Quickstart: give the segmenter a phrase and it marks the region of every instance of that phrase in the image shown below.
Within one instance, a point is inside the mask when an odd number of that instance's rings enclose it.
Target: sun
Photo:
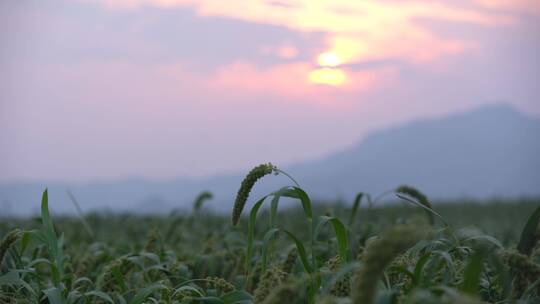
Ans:
[[[317,59],[319,65],[323,67],[336,67],[343,63],[342,62],[338,55],[334,53],[330,52],[324,52],[319,55]]]
[[[308,76],[309,81],[315,84],[320,84],[334,86],[340,86],[344,84],[347,80],[347,76],[343,69],[340,69],[339,66],[343,63],[340,57],[334,52],[328,51],[320,54],[317,58],[317,62],[319,66],[310,72]]]

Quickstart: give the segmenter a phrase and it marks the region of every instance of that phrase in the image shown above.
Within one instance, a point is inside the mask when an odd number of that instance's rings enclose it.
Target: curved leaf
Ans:
[[[274,237],[278,235],[280,230],[277,228],[272,228],[266,232],[264,238],[263,237],[262,256],[262,266],[263,272],[266,270],[268,255],[269,244]]]
[[[348,261],[348,242],[347,231],[345,227],[341,221],[335,217],[321,216],[320,220],[315,229],[314,236],[316,240],[321,228],[327,223],[331,224],[337,239],[338,243],[338,252],[343,261]]]
[[[86,297],[95,297],[100,298],[100,299],[114,304],[114,302],[111,297],[107,294],[103,292],[99,291],[91,291],[84,293],[85,298]]]
[[[300,240],[297,238],[290,232],[286,230],[283,230],[295,244],[297,248],[300,259],[303,265],[305,270],[309,273],[313,273],[313,269],[309,263],[305,248]]]
[[[530,255],[535,245],[538,240],[536,237],[536,231],[538,227],[540,220],[540,205],[531,215],[528,219],[522,231],[520,239],[517,248],[519,252],[526,255]]]
[[[356,216],[357,211],[359,208],[361,204],[362,196],[363,198],[364,194],[365,193],[361,192],[357,194],[353,203],[353,206],[349,217],[348,224],[349,228],[353,226],[354,220]]]
[[[224,304],[230,304],[247,303],[251,303],[252,299],[252,296],[248,293],[244,291],[236,290],[225,294],[221,296],[221,300],[222,300]]]
[[[131,301],[130,304],[141,304],[153,293],[158,290],[164,289],[168,288],[165,285],[161,284],[157,283],[159,284],[154,284],[139,290]]]

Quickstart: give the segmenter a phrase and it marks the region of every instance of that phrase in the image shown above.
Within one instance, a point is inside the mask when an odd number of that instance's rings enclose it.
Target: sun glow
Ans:
[[[324,67],[312,71],[309,75],[309,80],[313,83],[318,84],[322,84],[334,86],[339,86],[345,83],[347,77],[344,71],[340,69]]]
[[[336,53],[331,51],[327,51],[320,54],[317,58],[317,62],[319,67],[311,71],[308,76],[309,81],[315,84],[320,84],[334,86],[339,86],[344,84],[347,78],[346,73],[342,69],[338,68],[343,62],[341,58]]]
[[[335,67],[341,64],[342,62],[340,58],[339,58],[337,54],[330,52],[326,52],[319,55],[317,60],[319,65],[325,67]]]

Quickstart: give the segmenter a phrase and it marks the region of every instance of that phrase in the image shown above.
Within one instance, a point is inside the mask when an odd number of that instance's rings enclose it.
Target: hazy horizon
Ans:
[[[283,168],[302,165],[324,160],[328,158],[350,150],[362,144],[367,138],[375,136],[381,133],[403,129],[413,125],[431,122],[435,122],[459,115],[469,115],[472,113],[493,109],[505,109],[518,112],[519,114],[532,119],[540,119],[540,114],[532,113],[523,113],[509,103],[503,102],[495,102],[495,103],[482,106],[466,111],[457,111],[440,117],[436,116],[427,118],[421,118],[414,120],[397,123],[387,126],[372,130],[347,146],[337,147],[332,151],[317,157],[280,163],[273,162]],[[91,179],[83,180],[56,179],[46,178],[31,178],[4,180],[0,179],[0,184],[8,185],[10,184],[39,183],[45,182],[55,184],[86,185],[111,183],[129,181],[134,182],[139,181],[162,182],[169,182],[178,180],[197,181],[203,182],[211,179],[235,175],[243,175],[257,163],[251,163],[239,168],[226,171],[216,172],[203,175],[181,175],[166,177],[148,177],[136,175],[131,175],[107,178],[100,177]]]

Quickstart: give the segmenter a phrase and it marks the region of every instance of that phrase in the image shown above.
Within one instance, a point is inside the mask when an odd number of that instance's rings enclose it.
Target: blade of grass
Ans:
[[[486,255],[486,250],[482,248],[478,248],[469,259],[465,269],[463,277],[463,281],[461,285],[460,290],[466,293],[473,295],[477,294],[480,280],[483,269],[483,266]]]
[[[443,224],[447,227],[449,226],[442,216],[432,209],[429,208],[425,206],[419,202],[412,198],[410,198],[407,196],[397,193],[396,196],[401,199],[411,203],[431,213],[439,218]]]
[[[353,203],[353,205],[350,216],[349,217],[348,223],[348,227],[351,228],[354,222],[356,215],[357,211],[359,208],[361,204],[362,196],[363,198],[364,194],[365,193],[361,192],[357,194]]]
[[[162,289],[166,289],[167,288],[165,285],[157,283],[141,289],[137,292],[133,299],[130,302],[130,304],[141,304],[154,292]]]
[[[298,251],[299,256],[303,266],[306,271],[307,272],[311,274],[313,271],[313,269],[310,264],[309,261],[305,248],[302,243],[295,235],[290,232],[286,230],[283,230],[286,234],[295,244]]]
[[[70,190],[67,190],[67,194],[72,202],[83,225],[83,226],[91,238],[92,238],[93,240],[95,235],[93,230],[86,220],[83,212],[77,200],[73,194]]]
[[[532,250],[538,241],[536,234],[537,229],[540,221],[540,206],[535,209],[535,210],[528,219],[522,231],[519,242],[517,248],[520,253],[524,254],[529,256],[531,254]]]
[[[338,244],[338,253],[344,262],[348,261],[348,240],[347,231],[345,227],[341,221],[335,217],[321,216],[319,221],[315,229],[314,235],[316,239],[320,231],[325,224],[330,223],[336,236]]]

